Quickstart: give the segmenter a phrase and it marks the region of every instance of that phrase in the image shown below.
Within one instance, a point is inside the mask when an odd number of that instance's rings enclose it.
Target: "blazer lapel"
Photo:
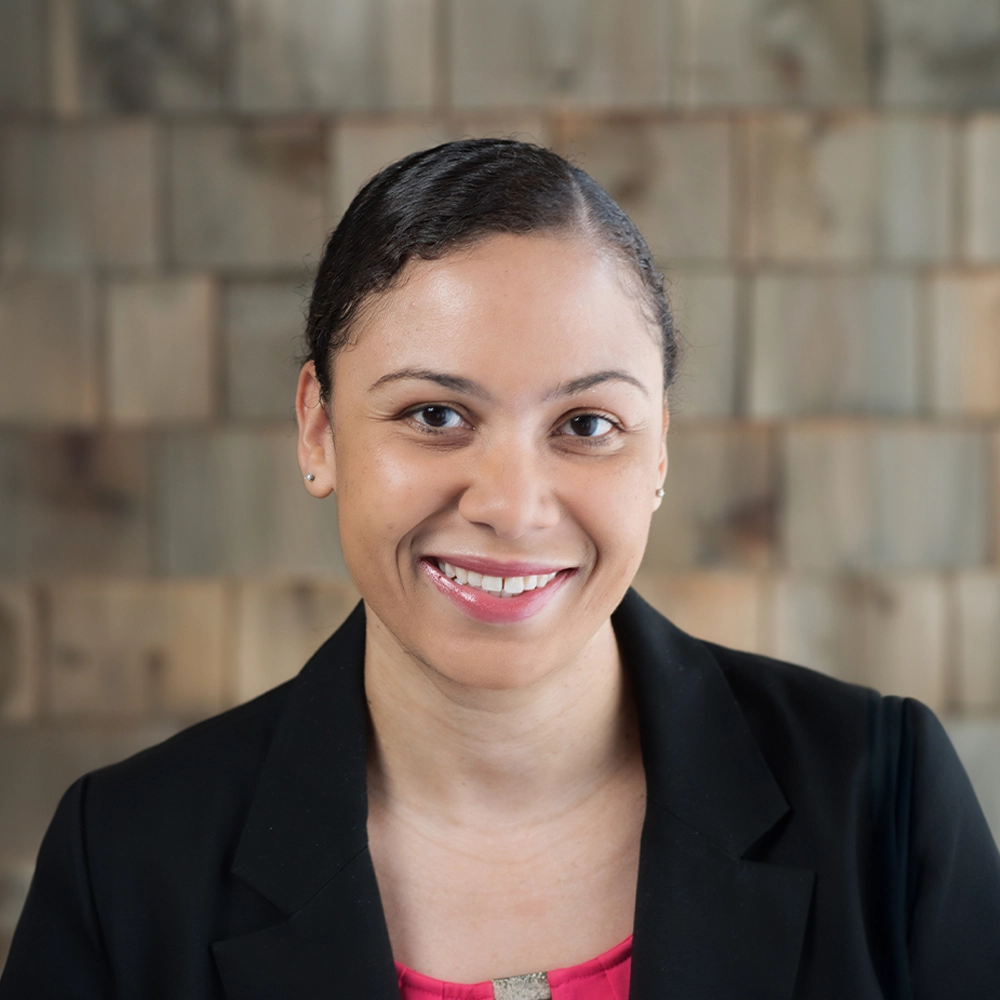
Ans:
[[[620,648],[636,689],[649,802],[642,837],[633,946],[631,1000],[660,1000],[664,997],[754,1000],[779,1000],[792,995],[812,892],[814,872],[749,861],[741,856],[790,811],[755,742],[737,703],[708,647],[674,627],[630,590],[612,618]]]
[[[363,678],[365,621],[362,604],[302,669],[282,713],[232,865],[231,871],[287,915],[278,924],[241,936],[215,942],[211,948],[229,1000],[269,1000],[286,996],[302,1000],[337,997],[371,1000],[399,1000],[390,944],[367,843],[366,747],[367,717]]]

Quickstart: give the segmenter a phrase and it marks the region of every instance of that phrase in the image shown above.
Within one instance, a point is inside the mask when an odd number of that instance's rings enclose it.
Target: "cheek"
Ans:
[[[598,559],[613,566],[621,566],[626,573],[629,566],[637,566],[643,555],[653,510],[654,480],[643,463],[627,462],[614,469],[609,468],[587,476],[575,485],[573,511],[574,517],[596,546]]]
[[[368,446],[363,442],[341,459],[338,455],[338,507],[345,557],[356,556],[370,563],[373,559],[380,563],[394,562],[399,541],[447,502],[449,480],[441,463],[411,447],[402,448],[383,441]]]

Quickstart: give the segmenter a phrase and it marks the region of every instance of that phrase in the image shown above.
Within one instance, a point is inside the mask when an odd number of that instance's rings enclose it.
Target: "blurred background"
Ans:
[[[984,0],[0,0],[0,963],[27,888],[37,847],[60,794],[78,774],[131,753],[292,676],[358,599],[340,561],[333,502],[308,499],[295,460],[292,396],[303,307],[323,239],[363,179],[404,153],[462,135],[513,135],[551,145],[594,174],[637,220],[667,273],[688,359],[674,394],[667,491],[636,586],[665,613],[694,633],[925,701],[944,717],[997,835],[1000,824],[1000,2]]]

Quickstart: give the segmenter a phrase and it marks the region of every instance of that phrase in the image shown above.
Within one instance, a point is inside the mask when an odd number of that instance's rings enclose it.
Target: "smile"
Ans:
[[[453,566],[445,561],[436,559],[435,561],[440,571],[460,585],[483,591],[502,598],[509,598],[544,587],[555,579],[557,572],[552,572],[544,575],[510,576],[502,577],[485,575],[459,566]]]
[[[487,560],[469,558],[468,562],[478,564],[478,569],[456,566],[443,559],[425,556],[419,563],[424,575],[437,591],[459,610],[478,621],[497,625],[512,624],[532,618],[552,603],[577,572],[575,567],[545,572],[549,567],[526,564],[503,565]],[[511,570],[521,570],[521,575],[512,575]],[[501,568],[509,575],[498,575]]]

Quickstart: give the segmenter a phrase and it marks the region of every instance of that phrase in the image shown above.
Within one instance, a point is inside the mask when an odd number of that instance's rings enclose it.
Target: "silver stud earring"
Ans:
[[[656,490],[655,493],[656,497],[663,498],[665,494],[665,490],[661,487]]]
[[[310,473],[306,474],[304,478],[307,482],[311,482],[315,480],[315,478],[314,474]]]

